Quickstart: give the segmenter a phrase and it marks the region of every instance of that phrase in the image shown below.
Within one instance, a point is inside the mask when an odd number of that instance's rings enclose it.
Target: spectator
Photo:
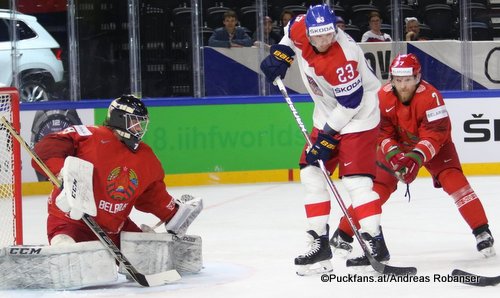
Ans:
[[[276,44],[281,40],[282,36],[281,36],[277,33],[273,31],[273,23],[272,19],[268,16],[267,15],[264,19],[264,42],[263,42],[265,49],[269,49],[271,45]],[[255,46],[259,47],[262,42],[258,40],[257,39],[257,32],[254,32],[253,37],[254,42],[254,46]]]
[[[345,31],[345,22],[342,17],[338,16],[336,16],[336,26],[344,31]]]
[[[224,13],[224,17],[223,21],[224,27],[217,28],[213,33],[208,42],[209,46],[216,47],[224,47],[228,48],[235,47],[248,47],[252,46],[252,40],[243,28],[236,26],[238,21],[237,14],[233,10],[229,10]]]
[[[362,37],[361,42],[377,42],[392,41],[392,39],[390,35],[381,31],[381,28],[382,20],[379,13],[375,11],[374,11],[369,14],[369,24],[370,30],[364,33]]]
[[[280,20],[281,24],[280,31],[281,36],[284,36],[284,28],[288,25],[289,21],[295,17],[295,15],[292,11],[288,10],[283,10],[280,16]]]
[[[405,41],[409,41],[428,40],[424,37],[420,36],[420,24],[417,18],[415,17],[408,17],[406,18],[405,19]]]

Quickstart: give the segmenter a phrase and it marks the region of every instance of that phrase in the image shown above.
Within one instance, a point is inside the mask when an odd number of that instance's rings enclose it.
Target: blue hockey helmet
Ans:
[[[334,11],[326,4],[319,4],[321,5],[310,6],[308,10],[307,10],[305,22],[308,36],[313,36],[331,33],[335,32],[335,28],[336,18]]]

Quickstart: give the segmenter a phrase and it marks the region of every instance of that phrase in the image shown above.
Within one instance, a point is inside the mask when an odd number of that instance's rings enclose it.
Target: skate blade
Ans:
[[[495,251],[494,247],[490,247],[486,248],[480,251],[481,254],[483,254],[483,256],[487,258],[492,257],[496,255],[496,251]]]
[[[306,276],[320,274],[331,272],[333,271],[333,267],[330,261],[331,260],[325,260],[314,264],[306,265],[297,265],[297,269],[296,274],[300,276]]]
[[[377,273],[372,266],[368,265],[369,266],[352,266],[346,267],[349,274],[372,275],[378,274]]]

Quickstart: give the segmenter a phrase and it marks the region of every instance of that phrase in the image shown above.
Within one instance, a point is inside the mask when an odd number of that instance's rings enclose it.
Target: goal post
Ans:
[[[23,244],[22,221],[21,166],[20,145],[3,125],[0,124],[0,228],[0,248],[10,245],[18,245]],[[5,117],[13,126],[18,131],[20,131],[19,100],[19,93],[15,88],[3,87],[0,90],[0,117]]]

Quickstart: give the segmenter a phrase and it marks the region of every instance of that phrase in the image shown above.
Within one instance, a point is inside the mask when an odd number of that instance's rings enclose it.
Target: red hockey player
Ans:
[[[374,190],[379,194],[381,202],[385,203],[396,189],[398,180],[408,184],[414,181],[420,168],[425,167],[431,174],[436,188],[443,188],[453,199],[460,213],[471,229],[477,241],[477,250],[486,256],[493,256],[495,252],[493,246],[494,240],[488,226],[488,221],[481,202],[467,180],[462,171],[461,164],[451,136],[451,122],[442,97],[439,91],[427,82],[421,79],[421,66],[415,54],[397,55],[390,65],[390,82],[383,86],[378,93],[380,103],[381,119],[381,129],[378,139],[377,161],[396,173],[392,175],[379,167],[374,184]],[[329,243],[335,248],[350,251],[353,234],[345,218],[342,218],[338,228]]]
[[[182,234],[197,214],[202,210],[202,200],[191,197],[191,202],[182,202],[175,200],[168,192],[164,183],[164,171],[160,162],[150,147],[141,141],[146,132],[149,119],[147,108],[139,99],[131,95],[124,95],[111,102],[105,122],[103,126],[88,126],[82,125],[72,126],[58,133],[49,134],[36,144],[34,150],[53,173],[61,173],[67,157],[72,156],[92,163],[94,167],[91,179],[97,214],[94,219],[108,234],[118,247],[121,231],[140,232],[141,230],[129,217],[133,207],[140,211],[153,214],[166,223],[167,230],[176,234]],[[48,217],[47,226],[48,238],[51,245],[97,240],[93,232],[81,220],[83,210],[71,209],[68,203],[68,192],[54,188],[48,200]],[[44,173],[34,161],[32,166],[39,172]],[[63,181],[63,190],[70,187]]]

